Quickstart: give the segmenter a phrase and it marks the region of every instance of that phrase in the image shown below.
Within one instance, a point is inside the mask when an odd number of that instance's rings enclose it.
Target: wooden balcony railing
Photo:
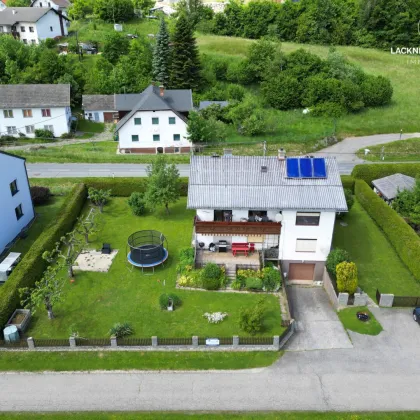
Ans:
[[[195,220],[195,231],[199,234],[223,234],[239,236],[244,235],[255,235],[272,234],[279,235],[281,230],[281,223],[271,222],[231,222],[199,221]]]

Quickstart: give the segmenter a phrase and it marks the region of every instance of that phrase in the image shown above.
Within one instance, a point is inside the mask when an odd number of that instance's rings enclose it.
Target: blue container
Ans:
[[[13,325],[6,327],[3,331],[4,336],[4,340],[7,342],[15,342],[20,340],[19,332],[16,326],[14,325]]]

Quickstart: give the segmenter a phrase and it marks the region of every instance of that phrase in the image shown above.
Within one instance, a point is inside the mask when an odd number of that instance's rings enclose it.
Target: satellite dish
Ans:
[[[281,213],[277,213],[275,216],[276,223],[277,222],[281,222],[283,219],[283,217]]]

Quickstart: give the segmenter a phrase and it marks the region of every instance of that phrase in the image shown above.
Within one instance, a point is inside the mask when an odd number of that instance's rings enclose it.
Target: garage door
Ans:
[[[112,112],[105,112],[103,113],[104,117],[104,121],[106,122],[110,122],[111,124],[114,120],[113,115],[115,114]]]
[[[314,277],[315,264],[292,263],[289,266],[289,274],[288,276],[289,280],[304,280],[313,281]]]

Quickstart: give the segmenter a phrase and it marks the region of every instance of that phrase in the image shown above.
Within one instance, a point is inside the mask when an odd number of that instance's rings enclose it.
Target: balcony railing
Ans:
[[[195,230],[197,234],[210,234],[214,235],[219,234],[232,235],[239,236],[271,234],[275,235],[279,235],[281,230],[281,223],[271,222],[226,222],[204,221],[195,220]]]

